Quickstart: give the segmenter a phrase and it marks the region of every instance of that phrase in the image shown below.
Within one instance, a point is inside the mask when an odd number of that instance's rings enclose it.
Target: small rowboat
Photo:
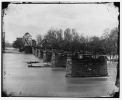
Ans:
[[[32,65],[28,65],[28,67],[39,68],[43,67],[41,66],[34,66],[31,64]]]
[[[36,61],[34,62],[31,61],[26,63],[30,64],[35,63],[40,63]]]

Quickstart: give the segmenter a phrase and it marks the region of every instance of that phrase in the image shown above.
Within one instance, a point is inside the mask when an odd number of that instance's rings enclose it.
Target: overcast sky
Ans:
[[[97,36],[101,36],[106,28],[110,28],[111,29],[115,27],[118,27],[118,20],[117,18],[119,14],[118,12],[118,8],[115,8],[112,3],[110,4],[17,4],[10,4],[6,10],[6,14],[4,17],[4,30],[6,38],[6,41],[8,41],[12,43],[15,39],[16,41],[16,37],[21,37],[27,32],[29,32],[32,36],[33,39],[36,39],[36,35],[40,34],[43,35],[51,28],[58,29],[63,29],[63,31],[67,28],[71,28],[71,29],[75,28],[78,33],[81,34],[83,33],[84,36],[93,36],[93,35]]]

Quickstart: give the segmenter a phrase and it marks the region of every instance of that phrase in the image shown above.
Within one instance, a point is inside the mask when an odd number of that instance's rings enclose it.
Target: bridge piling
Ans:
[[[88,61],[81,59],[83,60],[79,59],[76,59],[72,57],[71,57],[67,59],[66,70],[66,76],[77,77],[99,77],[97,76],[101,77],[104,76],[108,76],[107,65],[107,61],[99,62],[97,58],[96,61]]]

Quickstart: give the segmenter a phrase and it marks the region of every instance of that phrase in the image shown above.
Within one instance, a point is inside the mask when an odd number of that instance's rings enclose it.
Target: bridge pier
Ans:
[[[25,54],[32,54],[32,47],[30,46],[24,46],[25,52]]]
[[[47,56],[46,55],[46,51],[43,51],[43,62],[46,62]]]
[[[42,60],[43,56],[43,52],[44,51],[40,50],[40,57]]]
[[[36,48],[32,47],[32,54],[35,55],[36,55]]]
[[[73,59],[72,57],[67,59],[66,70],[66,76],[69,77],[67,76],[74,77],[99,77],[97,76],[101,77],[104,76],[108,76],[107,65],[107,61],[103,62],[99,63],[101,62],[97,63],[93,62],[87,62],[77,59]]]
[[[56,53],[52,52],[51,64],[51,67],[55,67],[55,61],[56,57],[55,59],[55,54]]]
[[[66,67],[66,65],[67,55],[65,55],[57,53],[58,54],[54,53],[52,55],[51,66],[54,67]]]
[[[40,58],[40,49],[37,49],[38,52],[37,57]]]
[[[72,61],[71,57],[69,57],[67,58],[66,69],[66,77],[70,77],[72,73]]]
[[[54,52],[45,51],[41,51],[41,49],[36,49],[38,48],[34,49],[33,47],[33,55],[34,53],[36,57],[41,58],[41,57],[43,58],[43,62],[51,62],[51,67],[56,67],[54,68],[62,67],[66,67],[66,76],[69,77],[96,77],[100,76],[98,77],[106,76],[108,75],[107,68],[107,61],[99,61],[99,59],[85,60],[79,58],[81,57],[76,56],[76,57],[72,55],[69,55],[67,58],[67,55],[62,54],[64,53],[56,53],[53,51]]]
[[[43,51],[43,62],[51,62],[52,53],[51,55],[51,53],[47,51]]]
[[[35,52],[35,56],[37,57],[38,52],[36,47]]]

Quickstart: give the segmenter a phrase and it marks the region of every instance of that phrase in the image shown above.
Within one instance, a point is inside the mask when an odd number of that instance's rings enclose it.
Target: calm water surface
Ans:
[[[65,77],[65,68],[28,68],[28,66],[26,62],[31,61],[38,61],[42,62],[42,66],[44,63],[33,55],[31,54],[20,54],[4,53],[3,56],[3,90],[6,91],[9,95],[9,93],[13,93],[14,96],[54,96],[73,97],[96,97],[107,96],[111,93],[116,90],[115,82],[116,72],[116,67],[117,63],[115,62],[107,62],[108,66],[108,71],[109,77],[100,77],[94,78],[96,77],[88,78],[71,78]]]

